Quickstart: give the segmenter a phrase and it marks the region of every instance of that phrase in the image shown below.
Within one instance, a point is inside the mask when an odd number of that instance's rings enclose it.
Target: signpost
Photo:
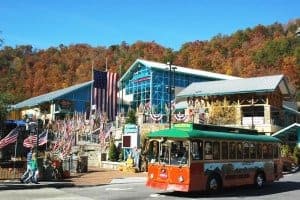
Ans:
[[[124,128],[124,132],[122,138],[122,148],[125,149],[124,154],[124,159],[126,160],[128,156],[128,155],[132,153],[132,149],[140,146],[140,141],[139,128],[137,125],[133,124],[125,124]]]

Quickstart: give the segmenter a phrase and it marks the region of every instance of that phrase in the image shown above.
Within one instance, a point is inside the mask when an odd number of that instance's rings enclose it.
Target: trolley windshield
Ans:
[[[157,140],[152,140],[151,142],[150,140],[149,151],[150,159],[151,163],[155,163],[157,162],[168,165],[179,165],[177,166],[184,165],[188,165],[189,163],[189,141],[179,140],[163,140],[165,141]]]

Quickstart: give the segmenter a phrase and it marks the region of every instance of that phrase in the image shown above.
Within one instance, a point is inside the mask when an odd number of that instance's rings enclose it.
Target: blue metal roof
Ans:
[[[264,76],[260,77],[248,78],[229,80],[214,81],[206,82],[199,82],[190,84],[187,88],[184,89],[175,96],[177,97],[181,97],[204,96],[219,95],[237,94],[246,93],[252,93],[271,92],[275,90],[278,86],[283,95],[290,95],[294,93],[293,89],[289,86],[285,80],[283,75],[275,75],[271,76]]]
[[[13,109],[18,109],[27,107],[31,107],[36,106],[40,104],[54,100],[69,93],[73,92],[84,87],[92,86],[90,85],[94,82],[93,81],[89,81],[87,82],[75,85],[62,89],[58,90],[48,93],[38,96],[34,97],[18,103],[12,106]]]

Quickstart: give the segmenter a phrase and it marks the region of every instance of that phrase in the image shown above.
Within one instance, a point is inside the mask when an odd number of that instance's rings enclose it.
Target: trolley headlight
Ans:
[[[150,173],[149,178],[152,179],[154,178],[154,174],[152,173]]]
[[[184,180],[183,176],[179,176],[178,178],[178,182],[182,183]]]

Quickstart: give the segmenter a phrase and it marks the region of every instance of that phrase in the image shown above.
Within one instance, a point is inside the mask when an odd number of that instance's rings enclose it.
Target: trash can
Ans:
[[[78,167],[78,156],[74,154],[73,155],[71,158],[71,168],[70,169],[71,173],[77,173]]]
[[[80,156],[79,169],[78,171],[81,173],[85,173],[88,172],[88,156]]]
[[[71,163],[71,157],[67,157],[67,158],[63,160],[63,168],[62,166],[63,170],[63,176],[64,178],[68,178],[70,177]]]

